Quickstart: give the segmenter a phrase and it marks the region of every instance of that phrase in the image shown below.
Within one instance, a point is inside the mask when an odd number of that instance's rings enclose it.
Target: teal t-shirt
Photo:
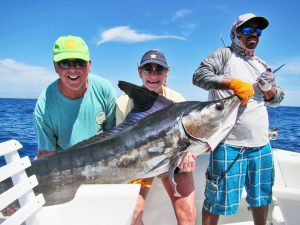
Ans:
[[[37,101],[33,115],[35,128],[38,142],[38,149],[52,151],[65,149],[81,141],[89,138],[97,133],[115,126],[115,105],[116,97],[114,89],[110,82],[105,79],[89,73],[88,78],[88,88],[85,94],[81,98],[73,100],[66,97],[62,94],[58,88],[58,80],[57,80],[47,87],[41,94]]]

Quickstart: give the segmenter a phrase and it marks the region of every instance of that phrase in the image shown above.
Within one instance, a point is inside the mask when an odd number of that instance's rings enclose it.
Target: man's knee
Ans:
[[[195,224],[196,216],[196,209],[193,205],[187,204],[179,208],[179,210],[180,212],[177,211],[177,216],[178,224],[186,224],[191,225]]]
[[[194,224],[196,219],[196,209],[195,208],[191,208],[187,214],[188,220],[189,222],[190,220],[191,224]]]

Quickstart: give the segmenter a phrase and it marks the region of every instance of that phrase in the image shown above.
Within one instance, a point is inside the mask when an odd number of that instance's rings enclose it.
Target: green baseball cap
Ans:
[[[74,36],[69,36],[71,35],[67,36],[62,36],[57,39],[54,45],[53,50],[53,60],[56,62],[66,59],[81,59],[85,61],[89,61],[90,57],[88,47],[84,40],[80,37]]]

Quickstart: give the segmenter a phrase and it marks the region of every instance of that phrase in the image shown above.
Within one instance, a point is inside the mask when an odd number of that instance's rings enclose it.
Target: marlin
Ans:
[[[26,169],[27,175],[36,174],[39,184],[34,190],[36,193],[43,193],[47,205],[64,203],[73,199],[79,186],[85,184],[112,184],[127,183],[133,179],[152,177],[160,175],[167,175],[172,183],[175,195],[179,195],[173,178],[175,169],[187,152],[191,151],[199,155],[208,150],[212,150],[225,138],[236,122],[240,100],[236,95],[221,100],[204,102],[190,101],[175,103],[154,92],[127,82],[119,81],[118,87],[134,100],[134,107],[123,123],[107,131],[100,133],[65,150],[58,152],[52,156],[33,161],[32,166]]]

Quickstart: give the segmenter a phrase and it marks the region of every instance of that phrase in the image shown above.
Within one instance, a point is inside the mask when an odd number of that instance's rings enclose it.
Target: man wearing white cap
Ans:
[[[246,200],[251,207],[255,225],[267,223],[268,206],[272,200],[272,188],[274,176],[272,150],[268,139],[269,122],[266,104],[277,105],[283,100],[284,92],[275,83],[275,77],[270,67],[262,60],[253,53],[258,44],[263,31],[269,24],[266,18],[257,16],[251,13],[239,15],[231,30],[231,47],[218,49],[203,61],[193,75],[194,84],[209,91],[209,99],[220,99],[235,94],[240,97],[241,101],[239,116],[233,129],[221,144],[210,153],[210,160],[206,175],[206,187],[202,213],[202,224],[218,224],[219,215],[231,215],[237,212],[244,186],[248,194]]]

